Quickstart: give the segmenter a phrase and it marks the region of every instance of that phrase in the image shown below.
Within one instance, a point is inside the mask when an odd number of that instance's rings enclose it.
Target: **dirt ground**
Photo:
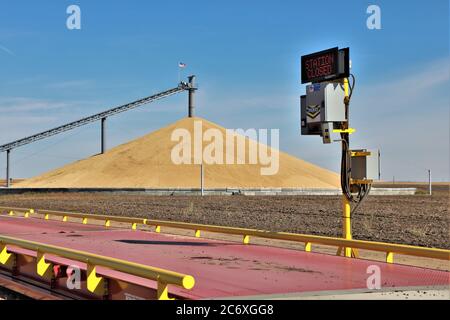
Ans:
[[[93,213],[101,214],[146,217],[152,219],[170,220],[229,226],[242,227],[330,236],[341,236],[341,197],[331,196],[209,196],[202,197],[192,196],[154,196],[130,194],[60,193],[39,194],[30,193],[21,195],[0,195],[0,206],[5,206]],[[434,185],[432,196],[426,195],[426,185],[414,184],[419,192],[413,196],[369,196],[353,216],[353,234],[355,239],[389,242],[450,249],[449,206],[449,184]],[[412,187],[405,184],[395,184],[395,187]],[[391,183],[377,187],[393,187]]]

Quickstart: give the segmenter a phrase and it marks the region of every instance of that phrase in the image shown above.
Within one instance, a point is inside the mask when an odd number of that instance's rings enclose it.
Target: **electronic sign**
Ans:
[[[349,48],[341,49],[339,51],[338,47],[337,47],[307,55],[301,57],[301,76],[302,84],[307,83],[316,83],[326,81],[330,81],[349,77]]]

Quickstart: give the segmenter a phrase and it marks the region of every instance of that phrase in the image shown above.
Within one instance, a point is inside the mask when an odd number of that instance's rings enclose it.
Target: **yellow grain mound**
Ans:
[[[120,145],[102,154],[96,155],[86,159],[75,162],[33,178],[21,182],[15,187],[30,188],[200,188],[200,166],[194,164],[188,165],[184,164],[178,165],[174,164],[171,159],[171,151],[178,141],[171,141],[172,131],[178,128],[185,128],[193,134],[194,128],[194,121],[202,121],[203,132],[210,128],[215,128],[221,131],[225,138],[225,129],[215,124],[200,118],[185,118],[159,130],[125,144]],[[339,178],[337,174],[284,153],[280,151],[279,158],[279,170],[277,174],[264,176],[260,174],[261,164],[242,164],[204,165],[204,188],[320,188],[335,189],[339,188]],[[203,142],[203,147],[210,143]]]

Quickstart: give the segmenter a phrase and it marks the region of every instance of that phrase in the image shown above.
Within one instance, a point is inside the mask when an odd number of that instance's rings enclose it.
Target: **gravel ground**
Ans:
[[[325,196],[209,196],[202,197],[186,196],[158,196],[119,194],[72,193],[60,194],[55,193],[43,194],[30,194],[19,195],[0,195],[0,206],[11,206],[55,210],[77,211],[100,214],[146,217],[153,219],[171,220],[271,230],[332,236],[341,236],[341,197]],[[435,185],[433,196],[425,195],[426,185],[413,185],[419,188],[418,194],[411,196],[370,196],[360,207],[353,217],[353,234],[355,239],[372,240],[450,249],[449,232],[449,185]]]

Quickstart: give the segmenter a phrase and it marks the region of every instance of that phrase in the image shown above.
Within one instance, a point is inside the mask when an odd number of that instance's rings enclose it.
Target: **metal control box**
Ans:
[[[373,149],[369,150],[363,149],[358,150],[351,150],[351,179],[356,180],[379,180],[380,176],[380,167],[379,150]]]
[[[301,96],[301,135],[321,135],[324,143],[332,143],[332,138],[331,138],[334,127],[334,123],[347,121],[345,111],[345,105],[344,100],[345,96],[345,92],[342,84],[338,82],[327,82],[308,85],[306,88],[306,95]]]
[[[302,96],[301,97],[301,105],[300,109],[301,117],[301,134],[304,135],[321,135],[321,123],[319,122],[308,122],[308,118],[306,104],[306,95]]]
[[[345,114],[345,106],[344,102],[345,96],[345,92],[342,84],[337,82],[326,82],[324,83],[319,83],[306,86],[306,105],[307,123],[326,122],[342,122],[347,120]]]

